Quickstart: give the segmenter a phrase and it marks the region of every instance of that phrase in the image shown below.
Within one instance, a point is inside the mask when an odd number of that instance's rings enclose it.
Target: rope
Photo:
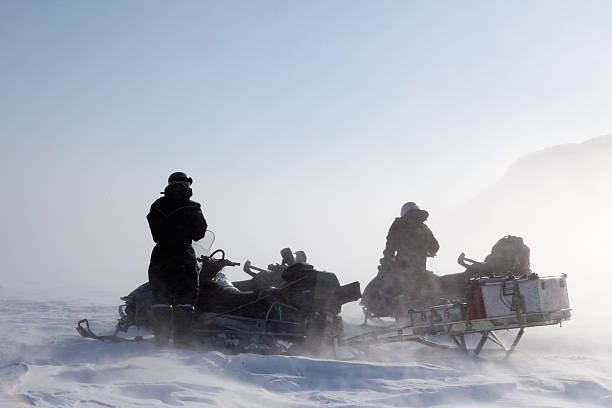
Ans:
[[[216,314],[205,319],[204,322],[205,325],[211,324],[214,319],[234,312],[250,305],[258,302],[264,299],[273,295],[272,293],[262,296],[261,296],[254,300],[246,303],[224,312]],[[304,276],[294,281],[289,283],[288,283],[280,289],[283,290],[307,278],[307,276]]]

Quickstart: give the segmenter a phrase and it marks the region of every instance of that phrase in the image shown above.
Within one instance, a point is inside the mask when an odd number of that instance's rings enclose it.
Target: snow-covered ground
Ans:
[[[219,352],[201,352],[172,348],[156,349],[150,342],[130,343],[104,343],[79,337],[74,329],[77,319],[88,317],[94,330],[101,333],[111,333],[117,314],[118,294],[0,287],[0,369],[0,407],[148,407],[157,406],[290,407],[329,406],[334,407],[489,406],[562,407],[612,406],[612,332],[600,318],[575,311],[573,320],[563,326],[528,329],[516,352],[509,361],[504,361],[491,349],[477,360],[452,352],[433,350],[417,344],[395,344],[373,349],[369,355],[356,359],[348,353],[339,360],[291,356],[229,355]],[[350,304],[343,312],[349,330],[355,331],[361,320],[358,305]],[[508,340],[513,333],[500,333]],[[64,291],[72,294],[59,296]]]

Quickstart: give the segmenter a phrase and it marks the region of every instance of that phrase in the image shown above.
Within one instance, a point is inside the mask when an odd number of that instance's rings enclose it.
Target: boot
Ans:
[[[174,326],[173,339],[176,346],[186,346],[190,344],[192,340],[192,333],[191,328],[194,315],[194,306],[191,304],[180,304],[174,306],[173,310]]]
[[[153,316],[155,341],[156,346],[167,346],[169,342],[170,334],[172,330],[172,306],[167,304],[156,304],[151,307]]]

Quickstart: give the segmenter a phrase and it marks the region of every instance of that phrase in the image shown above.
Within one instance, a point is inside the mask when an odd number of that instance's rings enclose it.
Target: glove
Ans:
[[[391,270],[392,260],[391,260],[387,258],[381,258],[379,262],[380,262],[380,266],[379,264],[378,269],[379,273],[385,273],[390,271]]]

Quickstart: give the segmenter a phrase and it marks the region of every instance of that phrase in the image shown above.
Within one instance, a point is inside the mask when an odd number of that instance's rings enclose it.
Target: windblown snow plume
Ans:
[[[95,330],[110,332],[116,308],[100,303],[93,294],[89,301],[56,298],[25,291],[18,293],[2,288],[0,306],[4,341],[0,351],[0,382],[2,386],[0,407],[57,407],[226,406],[315,407],[323,405],[337,407],[484,406],[551,406],[574,407],[612,405],[612,368],[608,328],[585,333],[580,322],[570,322],[565,328],[549,327],[529,330],[521,347],[509,361],[503,361],[500,354],[486,349],[482,359],[476,360],[455,353],[428,349],[416,344],[398,344],[383,346],[361,356],[343,350],[337,360],[291,356],[229,355],[215,351],[203,352],[172,348],[156,349],[150,341],[135,343],[102,343],[78,337],[73,328],[77,316],[89,315],[96,323]],[[347,330],[358,331],[361,320],[357,307],[346,309]]]

